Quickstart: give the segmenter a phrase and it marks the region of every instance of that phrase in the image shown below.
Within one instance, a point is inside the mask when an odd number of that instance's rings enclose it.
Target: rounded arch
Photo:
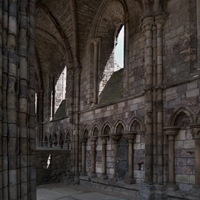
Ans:
[[[189,108],[186,106],[183,106],[176,108],[170,117],[168,125],[171,126],[176,126],[180,125],[180,122],[183,118],[184,120],[187,125],[192,124],[195,122],[195,115],[193,111]],[[189,121],[187,122],[185,121],[186,119],[187,117]]]
[[[128,129],[129,131],[133,131],[134,130],[135,131],[136,130],[137,132],[138,128],[140,132],[144,132],[144,124],[141,118],[137,116],[133,116],[128,125]]]
[[[126,123],[123,121],[125,120],[119,119],[115,122],[113,129],[114,129],[114,133],[118,133],[119,131],[124,131],[122,132],[126,131]],[[123,126],[123,130],[122,129]]]

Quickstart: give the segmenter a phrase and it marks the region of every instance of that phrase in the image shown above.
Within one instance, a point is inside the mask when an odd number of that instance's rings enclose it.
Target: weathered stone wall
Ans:
[[[48,149],[44,150],[36,150],[36,173],[37,177],[36,181],[38,185],[46,183],[55,183],[60,182],[69,183],[73,180],[73,176],[71,172],[71,151],[69,150],[55,150]]]

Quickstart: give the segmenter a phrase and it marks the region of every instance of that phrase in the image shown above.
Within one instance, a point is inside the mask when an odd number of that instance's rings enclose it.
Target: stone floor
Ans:
[[[53,184],[49,184],[45,185],[41,185],[37,187],[37,200],[128,200],[128,198],[118,196],[113,193],[109,193],[102,190],[91,190],[88,188],[84,187],[80,185],[71,185]]]

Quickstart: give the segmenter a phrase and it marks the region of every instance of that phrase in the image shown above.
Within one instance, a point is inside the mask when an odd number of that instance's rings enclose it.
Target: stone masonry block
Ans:
[[[181,183],[189,183],[189,175],[177,175],[175,176],[176,178],[175,177],[176,182]]]
[[[184,141],[175,141],[175,149],[182,149],[184,146]]]
[[[193,173],[193,167],[191,166],[183,166],[182,169],[182,174],[185,175],[189,175]]]
[[[193,140],[189,140],[187,141],[188,140],[184,141],[184,149],[190,149],[195,148],[195,141]]]
[[[199,96],[199,88],[191,90],[190,90],[186,92],[186,96],[187,98],[192,97]]]

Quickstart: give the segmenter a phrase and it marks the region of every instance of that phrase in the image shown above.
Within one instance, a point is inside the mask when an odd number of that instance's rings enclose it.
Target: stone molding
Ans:
[[[152,30],[152,28],[154,24],[154,17],[150,16],[151,17],[145,17],[147,18],[143,19],[142,26],[141,27],[143,32],[145,32],[149,30]]]
[[[103,144],[107,144],[106,143],[109,138],[109,135],[100,135],[101,141],[102,139]]]
[[[111,135],[112,141],[113,139],[116,143],[117,142],[122,138],[122,134],[120,133],[116,133]]]
[[[126,138],[131,141],[133,141],[135,138],[137,134],[137,132],[135,131],[131,131],[129,132],[125,132],[124,134],[125,138]]]
[[[180,128],[181,127],[175,126],[171,126],[173,127],[165,127],[163,128],[165,135],[170,136],[174,136],[172,137],[176,136]]]
[[[192,129],[191,133],[192,133],[193,138],[196,138],[194,139],[199,138],[200,140],[200,124],[191,124],[190,127]]]

